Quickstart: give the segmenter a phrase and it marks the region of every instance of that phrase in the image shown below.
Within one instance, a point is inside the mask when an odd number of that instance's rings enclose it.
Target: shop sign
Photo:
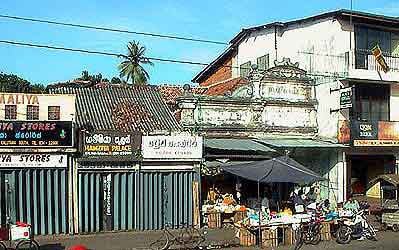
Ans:
[[[137,151],[140,147],[141,140],[141,136],[138,134],[134,134],[116,131],[98,131],[91,133],[83,133],[83,143],[82,147],[83,158],[91,160],[96,160],[101,161],[105,160],[118,161],[128,161],[137,160]]]
[[[352,121],[351,137],[354,146],[367,146],[378,147],[387,146],[391,147],[395,146],[399,146],[399,122],[387,122],[383,121],[375,122],[362,122]]]
[[[340,108],[343,109],[348,108],[352,108],[352,87],[348,87],[340,90]]]
[[[68,168],[67,161],[67,155],[43,154],[0,154],[0,168]]]
[[[180,136],[143,136],[142,141],[142,153],[144,159],[158,159],[162,160],[183,159],[202,159],[203,141],[202,137],[194,136]]]
[[[73,134],[72,121],[36,121],[38,122],[30,121],[0,121],[0,147],[73,147]]]

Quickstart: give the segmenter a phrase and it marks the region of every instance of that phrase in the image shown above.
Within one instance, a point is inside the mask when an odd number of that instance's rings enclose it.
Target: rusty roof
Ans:
[[[238,77],[221,82],[217,83],[204,87],[193,87],[191,88],[193,95],[197,95],[222,96],[229,92],[231,93],[239,87],[248,83],[246,79]],[[183,96],[183,87],[178,85],[162,85],[157,87],[157,88],[166,104],[171,105],[176,105],[176,98]]]
[[[66,87],[52,88],[48,91],[53,94],[76,94],[76,122],[79,127],[97,130],[111,130],[140,131],[146,133],[151,133],[175,131],[179,131],[181,127],[161,97],[155,86],[140,86],[118,85],[104,85],[106,86],[84,87]]]

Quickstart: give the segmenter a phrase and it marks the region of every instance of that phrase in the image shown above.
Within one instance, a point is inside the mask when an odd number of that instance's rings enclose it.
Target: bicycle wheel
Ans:
[[[163,233],[158,240],[155,241],[150,244],[150,248],[153,250],[165,250],[169,248],[170,247],[170,243],[169,238],[167,234],[168,233]]]
[[[0,241],[0,250],[7,250],[7,248],[4,243]]]
[[[18,242],[16,246],[16,250],[40,250],[40,246],[39,245],[35,240],[31,239],[32,240],[23,240]]]
[[[300,227],[295,230],[295,248],[293,249],[298,250],[303,246],[304,242],[303,237],[303,232],[301,227]]]

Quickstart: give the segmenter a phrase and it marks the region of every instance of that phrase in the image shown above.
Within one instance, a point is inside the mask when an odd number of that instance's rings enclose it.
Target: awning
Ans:
[[[274,153],[277,152],[273,149],[261,143],[257,142],[252,139],[219,138],[205,138],[205,146],[206,148],[222,150],[233,151],[249,151],[267,153]]]
[[[399,175],[393,174],[383,174],[378,176],[369,182],[369,186],[372,186],[378,182],[383,181],[385,181],[395,186],[398,186],[399,184]]]
[[[325,180],[325,179],[316,173],[309,169],[305,167],[291,158],[287,156],[281,156],[279,157],[270,159],[270,160],[259,161],[255,161],[248,163],[239,164],[230,166],[222,167],[223,170],[230,173],[241,177],[250,180],[265,183],[277,182],[292,183],[306,183]]]
[[[345,148],[349,146],[347,146],[340,144],[323,141],[314,139],[308,139],[292,138],[288,138],[286,139],[256,139],[256,141],[264,144],[270,146],[280,148]]]

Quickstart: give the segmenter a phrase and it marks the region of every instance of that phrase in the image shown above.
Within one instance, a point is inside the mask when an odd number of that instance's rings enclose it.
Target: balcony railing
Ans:
[[[367,50],[356,50],[355,55],[355,68],[358,69],[362,69],[378,71],[382,71],[382,70],[381,66],[377,63],[371,51]],[[394,55],[389,53],[383,52],[383,56],[387,65],[388,65],[390,71],[393,72],[398,72],[399,70],[399,55]]]
[[[333,76],[346,77],[348,74],[350,62],[349,52],[334,55],[330,54],[326,54],[300,51],[297,56],[298,56],[299,67],[305,70],[310,74],[317,76],[318,75],[324,76],[329,75]]]

